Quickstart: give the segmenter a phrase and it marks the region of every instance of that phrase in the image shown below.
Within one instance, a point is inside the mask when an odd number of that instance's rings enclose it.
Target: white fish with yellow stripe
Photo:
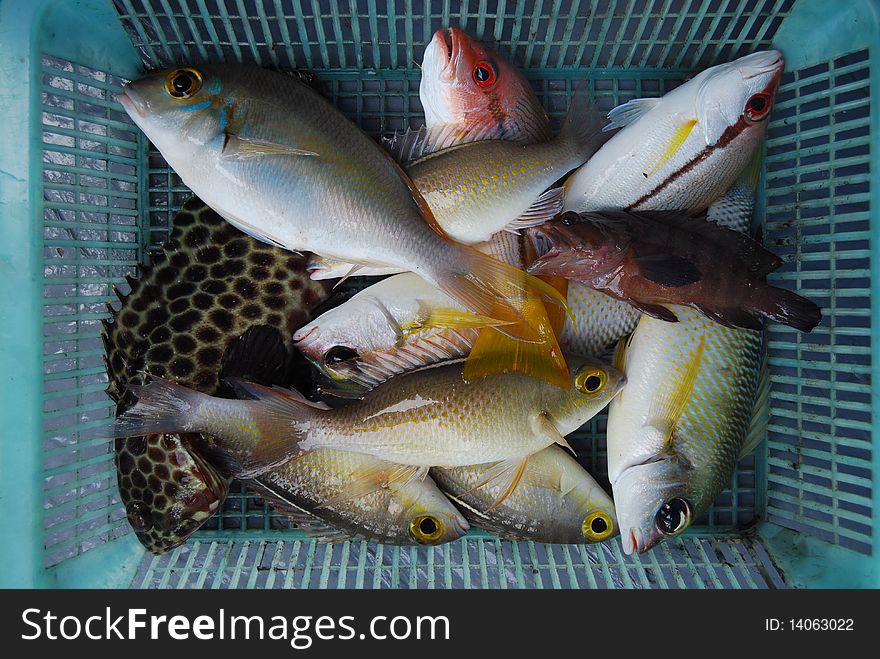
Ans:
[[[763,332],[729,328],[706,318],[693,308],[672,306],[680,322],[670,323],[643,315],[632,335],[619,344],[614,364],[626,373],[628,384],[610,407],[607,433],[609,470],[624,552],[644,552],[666,538],[679,535],[708,508],[716,496],[729,485],[737,461],[752,451],[763,437],[769,391],[769,374],[762,362]],[[738,231],[747,232],[754,202],[756,178],[754,170],[747,169],[725,195],[710,205],[708,219]]]
[[[782,56],[777,50],[759,52],[707,69],[661,98],[635,99],[609,112],[610,128],[623,128],[569,178],[565,186],[565,209],[584,213],[609,209],[703,211],[729,188],[756,154],[766,132],[767,121],[784,67]]]

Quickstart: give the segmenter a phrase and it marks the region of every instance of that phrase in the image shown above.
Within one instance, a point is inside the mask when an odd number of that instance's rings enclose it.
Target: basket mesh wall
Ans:
[[[603,110],[635,97],[663,95],[699,68],[769,46],[792,0],[704,3],[693,0],[544,2],[525,1],[465,3],[461,14],[450,15],[448,2],[399,1],[384,15],[369,1],[329,2],[167,0],[157,3],[115,0],[120,19],[148,68],[186,60],[241,61],[281,68],[301,67],[317,71],[335,105],[375,137],[421,122],[416,64],[435,28],[458,24],[522,66],[556,122],[564,115],[576,84],[587,79]],[[166,239],[173,214],[190,193],[111,98],[122,82],[104,73],[45,57],[43,109],[46,266],[45,390],[46,394],[46,565],[51,565],[129,531],[117,497],[112,454],[102,432],[113,413],[106,396],[99,328],[112,287]],[[723,533],[753,523],[764,495],[762,467],[752,456],[739,465],[732,488],[721,495],[696,529],[718,539],[684,538],[640,558],[623,557],[617,541],[601,547],[549,547],[474,537],[438,549],[384,547],[357,542],[328,547],[281,533],[288,523],[236,485],[224,508],[195,542],[157,560],[146,555],[135,585],[453,586],[548,587],[771,587],[785,585],[758,543]],[[835,483],[856,484],[859,492],[826,494],[804,475],[786,480],[779,472],[792,458],[781,455],[791,415],[784,395],[801,371],[775,380],[774,405],[788,418],[773,417],[771,514],[793,525],[808,519],[801,507],[821,494],[834,519],[814,527],[835,542],[868,542],[870,518],[863,515],[871,485],[850,472],[869,463],[870,418],[834,423],[855,433],[851,449],[841,444],[834,456]],[[605,479],[604,414],[577,433],[573,442],[584,463],[601,482]],[[869,395],[857,387],[839,387],[834,410],[847,410],[848,393]],[[817,458],[829,460],[828,430],[817,430]],[[800,339],[775,330],[774,346],[790,350]],[[869,359],[869,344],[859,343],[865,361]],[[813,411],[804,407],[804,423],[811,423]],[[833,375],[841,383],[853,371]],[[860,217],[867,228],[867,207]]]
[[[251,540],[232,542],[207,542],[196,540],[164,556],[142,561],[132,587],[175,588],[486,588],[516,589],[533,588],[590,588],[597,589],[640,588],[784,588],[785,582],[761,544],[748,539],[721,538],[717,539],[690,538],[666,544],[642,557],[624,556],[618,542],[587,546],[549,545],[526,542],[506,542],[495,539],[469,538],[436,547],[396,547],[357,542],[328,545],[306,540],[283,541]]]
[[[112,416],[111,404],[104,391],[106,384],[100,326],[113,283],[120,281],[125,273],[133,271],[145,254],[140,246],[137,207],[143,146],[139,132],[113,98],[123,82],[105,73],[44,56],[42,82],[44,290],[44,489],[46,564],[53,564],[130,531],[118,498],[112,453],[108,452],[107,425]]]
[[[827,317],[808,335],[776,324],[771,325],[772,414],[769,427],[767,520],[867,554],[872,552],[871,347],[869,162],[870,152],[870,122],[868,50],[862,50],[814,67],[785,75],[772,117],[766,155],[766,238],[769,246],[788,262],[774,277],[781,285],[799,290],[822,306]]]

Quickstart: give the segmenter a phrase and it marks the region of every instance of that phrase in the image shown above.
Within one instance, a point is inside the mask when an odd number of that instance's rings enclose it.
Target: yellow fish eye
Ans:
[[[602,541],[610,537],[614,530],[614,525],[610,516],[604,511],[598,510],[592,512],[585,517],[582,526],[582,532],[585,538],[591,541],[596,542]]]
[[[443,524],[438,518],[432,515],[420,515],[412,520],[410,524],[410,533],[419,544],[432,544],[440,540],[443,534]]]
[[[190,97],[197,93],[202,87],[202,76],[198,70],[187,67],[171,70],[166,76],[165,81],[165,89],[170,96],[176,99],[185,99]]]
[[[593,367],[585,367],[578,372],[575,378],[575,386],[579,392],[587,396],[594,396],[599,394],[606,386],[608,379],[608,375],[606,371],[602,369]]]

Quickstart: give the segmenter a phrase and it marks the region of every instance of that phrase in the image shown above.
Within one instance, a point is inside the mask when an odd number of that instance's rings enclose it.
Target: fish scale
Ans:
[[[687,526],[710,506],[715,497],[729,484],[753,417],[753,409],[760,376],[764,343],[763,332],[726,327],[707,318],[694,308],[673,305],[669,307],[680,320],[674,324],[643,315],[630,338],[620,343],[616,363],[627,375],[627,386],[611,404],[608,419],[608,467],[625,553],[645,551],[664,538],[654,519],[663,504],[677,498],[685,499],[690,507]],[[726,194],[709,206],[708,219],[740,231],[747,231],[754,202],[756,178],[753,170],[744,171]],[[696,375],[680,416],[663,414],[671,392],[681,392],[682,382],[703,344]]]
[[[137,391],[138,403],[119,418],[113,426],[117,437],[168,431],[205,432],[220,439],[213,454],[232,475],[251,479],[309,450],[331,448],[360,453],[414,468],[479,464],[502,461],[520,462],[538,450],[555,443],[565,444],[564,438],[599,412],[619,391],[625,381],[617,369],[588,358],[570,358],[572,385],[568,390],[515,373],[498,374],[468,382],[463,379],[463,363],[421,369],[394,378],[348,406],[332,410],[310,403],[294,392],[256,387],[242,382],[237,385],[256,400],[233,400],[217,398],[159,380]],[[585,389],[592,376],[592,390]],[[375,469],[391,469],[386,463]]]
[[[658,99],[637,99],[614,109],[609,115],[614,128],[622,128],[584,165],[569,178],[565,185],[565,210],[588,212],[616,209],[701,212],[728,190],[758,150],[767,128],[767,119],[783,68],[781,54],[776,51],[762,51],[710,68]],[[749,102],[759,96],[763,103],[761,116],[749,115]]]

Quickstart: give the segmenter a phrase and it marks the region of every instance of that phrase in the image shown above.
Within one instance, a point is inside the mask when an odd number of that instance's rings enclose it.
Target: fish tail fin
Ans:
[[[804,332],[809,332],[822,321],[822,315],[821,308],[813,302],[789,290],[767,285],[755,291],[749,301],[749,310],[762,314],[772,320],[789,326]]]
[[[257,431],[248,435],[244,440],[231,436],[220,441],[210,449],[210,457],[231,475],[240,479],[256,478],[270,469],[307,453],[311,448],[303,449],[300,445],[308,436],[300,427],[303,422],[328,409],[326,405],[310,401],[297,391],[276,386],[270,387],[234,378],[229,378],[225,381],[235,394],[244,400],[233,402],[241,406],[242,414],[251,418],[256,424]]]
[[[598,149],[610,138],[612,134],[602,131],[604,117],[597,109],[592,101],[588,92],[584,90],[576,90],[563,125],[557,139],[569,147],[578,166],[589,160]]]
[[[471,380],[498,373],[517,372],[545,381],[565,389],[570,388],[570,374],[553,329],[553,325],[540,300],[530,300],[524,304],[524,310],[530,317],[534,327],[540,335],[540,340],[526,342],[514,339],[492,327],[483,328],[471,350],[464,367],[464,379]]]
[[[570,374],[558,342],[565,319],[565,309],[557,306],[545,307],[541,300],[531,296],[521,304],[522,315],[530,319],[538,335],[538,340],[528,342],[516,340],[492,327],[487,327],[481,331],[471,350],[464,367],[464,378],[470,380],[500,372],[519,372],[566,389],[570,388]],[[540,278],[563,294],[567,294],[567,280],[556,278]]]
[[[197,431],[198,405],[211,397],[164,379],[153,376],[149,384],[141,386],[130,385],[128,388],[138,399],[136,404],[116,419],[112,427],[113,436],[118,438],[169,433],[190,432]]]
[[[548,304],[561,307],[568,312],[566,297],[553,287],[515,267],[497,260],[468,247],[461,246],[454,254],[455,259],[454,266],[441,273],[436,280],[436,285],[471,311],[494,321],[499,330],[513,338],[529,341],[537,341],[541,338],[522,308],[522,302],[530,297],[542,300]]]

